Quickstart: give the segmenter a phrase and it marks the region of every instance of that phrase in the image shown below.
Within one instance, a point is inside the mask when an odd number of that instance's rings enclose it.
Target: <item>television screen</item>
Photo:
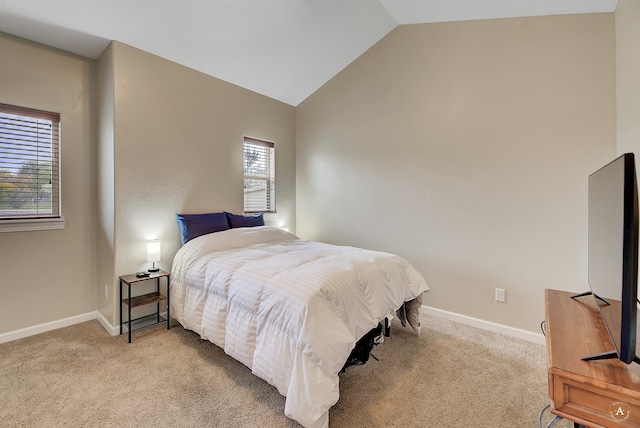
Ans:
[[[616,357],[628,364],[636,359],[637,284],[638,256],[638,200],[634,156],[630,153],[621,156],[589,176],[588,185],[588,273],[589,285],[612,341],[616,349],[584,359],[596,359]]]

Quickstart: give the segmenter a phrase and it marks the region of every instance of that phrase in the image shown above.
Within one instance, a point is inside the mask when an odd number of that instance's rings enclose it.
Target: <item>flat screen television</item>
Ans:
[[[638,276],[638,225],[639,221],[638,192],[635,163],[633,153],[626,153],[588,176],[588,277],[590,292],[594,298],[615,349],[583,358],[583,360],[618,358],[625,363],[640,362],[636,354],[636,333],[638,314],[637,280]]]

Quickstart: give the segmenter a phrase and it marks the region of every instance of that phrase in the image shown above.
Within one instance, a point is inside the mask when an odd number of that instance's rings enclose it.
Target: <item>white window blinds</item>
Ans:
[[[274,143],[245,137],[243,145],[244,171],[244,211],[249,213],[252,212],[275,212],[275,150]]]
[[[38,218],[60,218],[59,135],[60,114],[7,105],[0,103],[0,220],[19,218],[23,219]]]

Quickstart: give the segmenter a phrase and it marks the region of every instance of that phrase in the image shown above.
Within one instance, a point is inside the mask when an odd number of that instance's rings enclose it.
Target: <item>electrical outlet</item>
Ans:
[[[506,302],[506,293],[505,289],[497,288],[495,290],[495,300],[498,302]]]
[[[108,285],[106,284],[105,283],[104,288],[105,298],[106,298],[110,297],[108,295]]]

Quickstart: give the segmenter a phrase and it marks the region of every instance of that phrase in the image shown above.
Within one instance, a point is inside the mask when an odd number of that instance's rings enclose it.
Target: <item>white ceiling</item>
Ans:
[[[0,0],[0,31],[11,34],[94,59],[98,57],[111,40],[119,41],[294,106],[301,102],[398,25],[406,24],[547,15],[610,12],[615,11],[618,0],[59,0]]]

